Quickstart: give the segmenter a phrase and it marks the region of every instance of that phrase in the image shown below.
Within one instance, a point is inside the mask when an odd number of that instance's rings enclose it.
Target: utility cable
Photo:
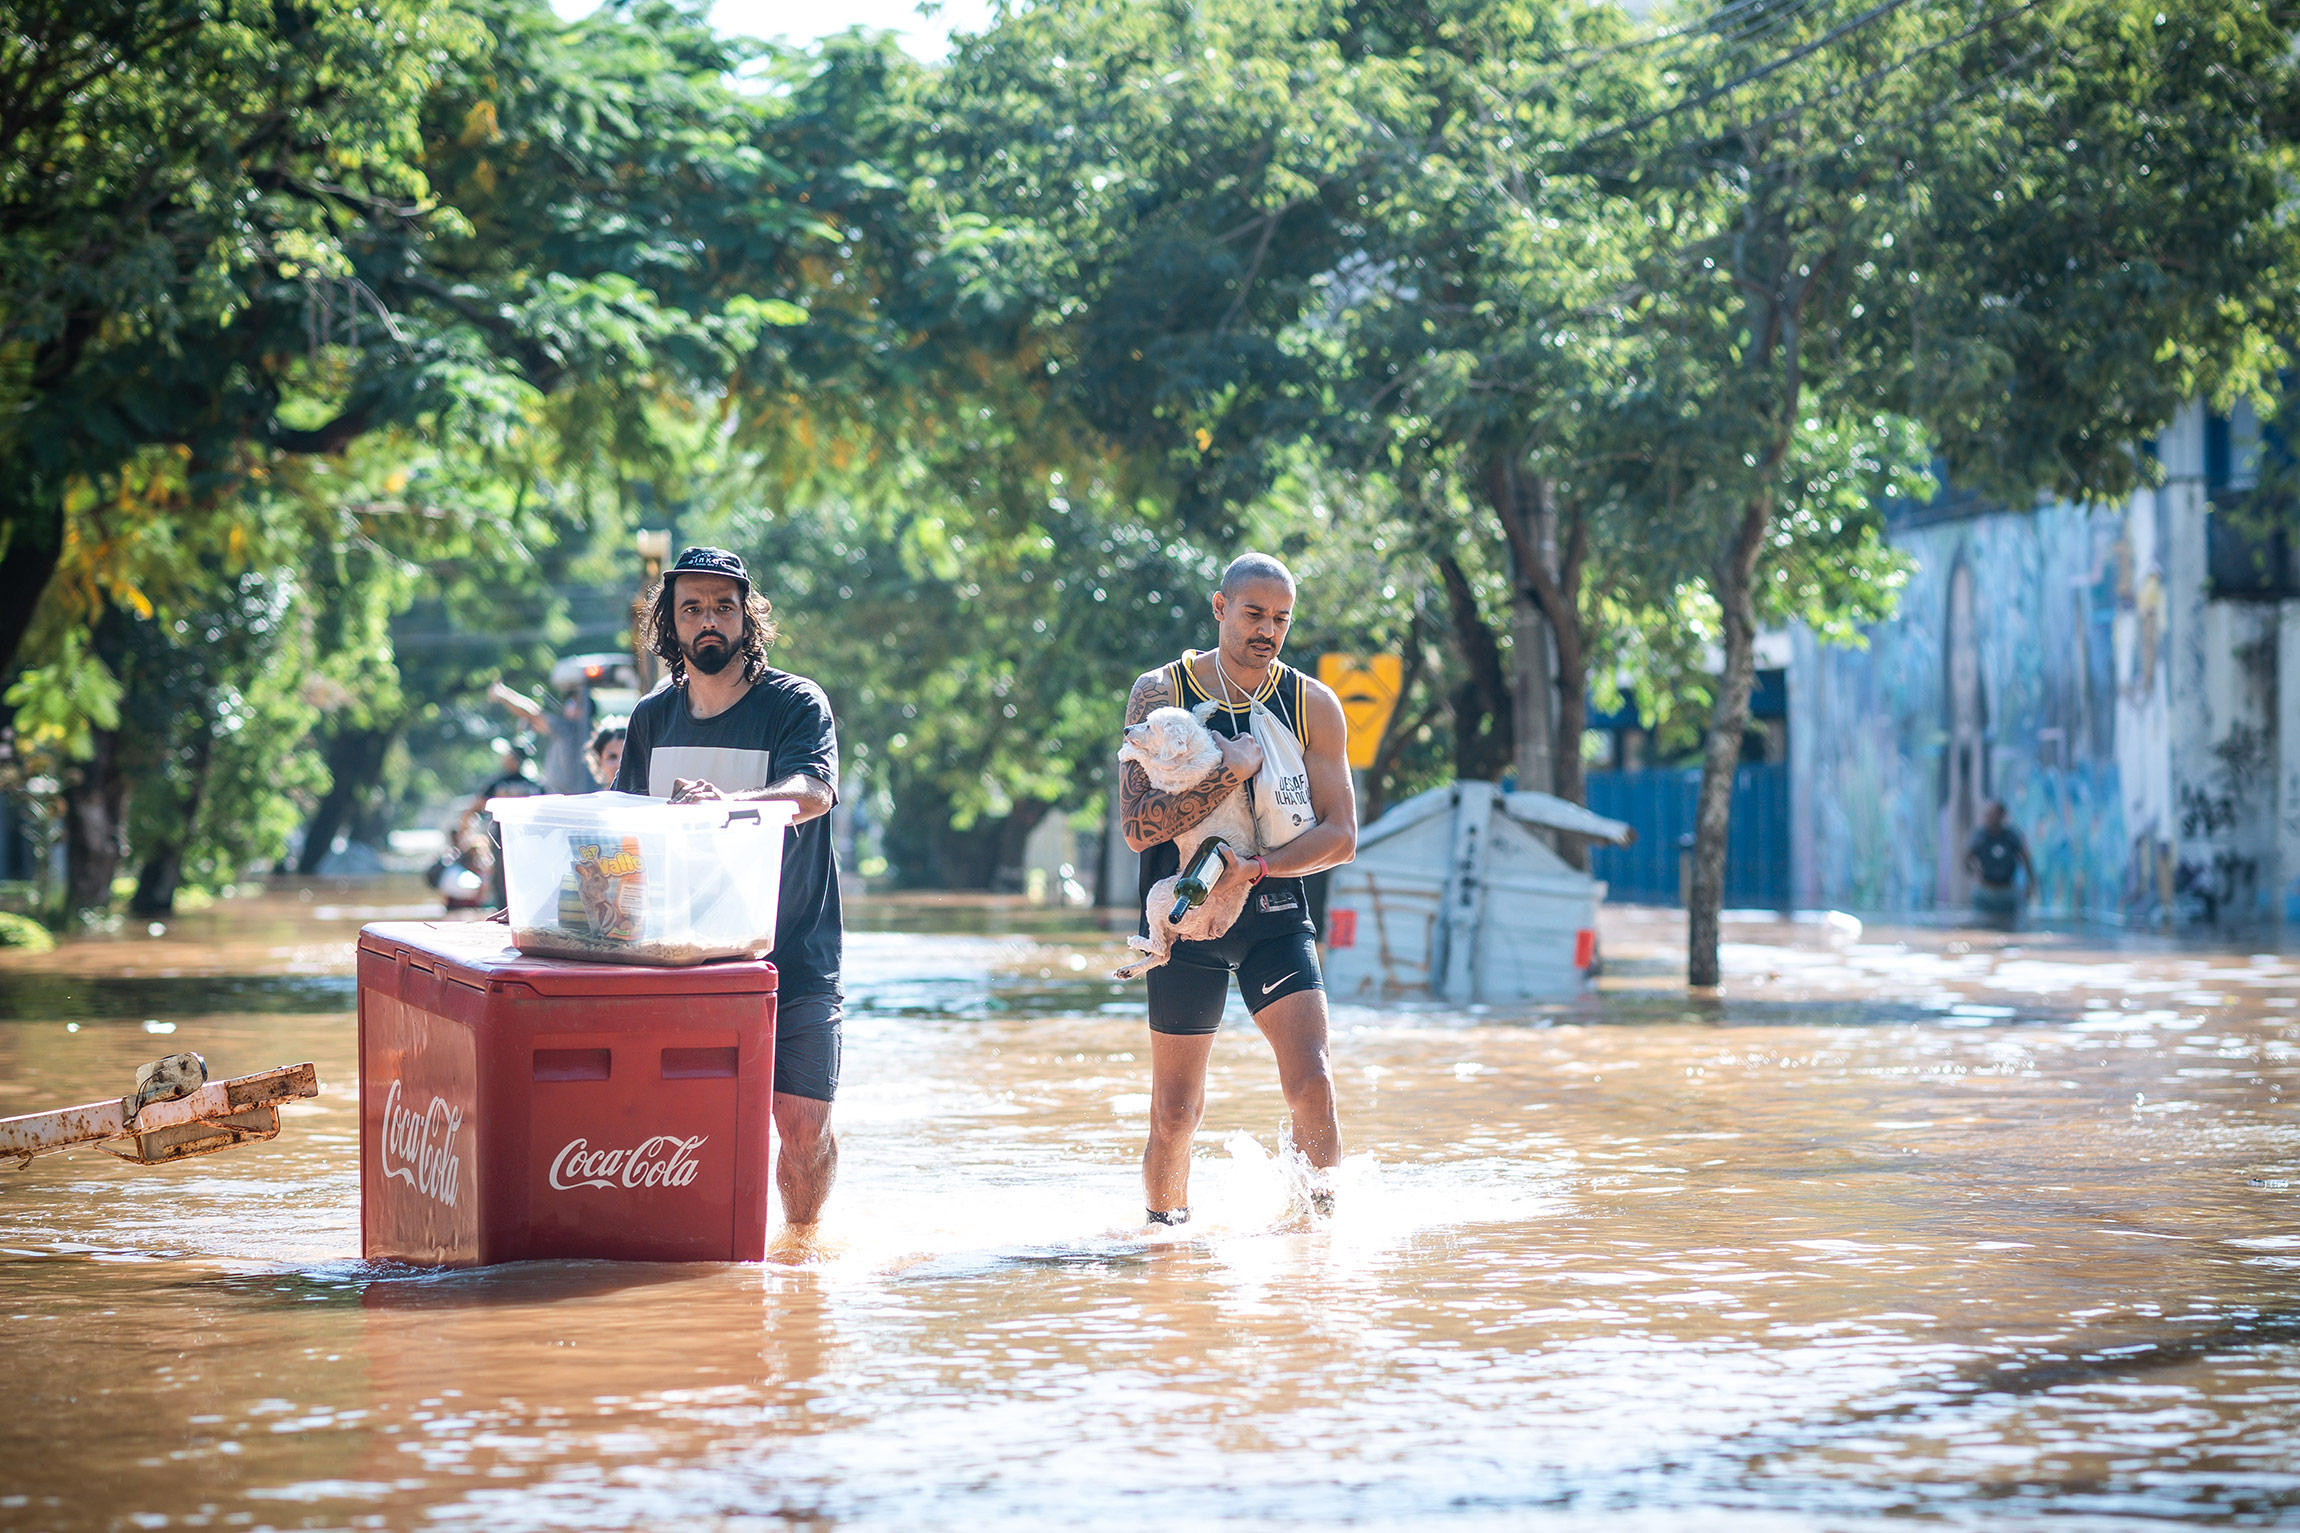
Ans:
[[[1813,107],[1849,94],[1863,91],[1934,53],[1996,28],[2045,4],[2049,0],[2027,0],[2023,4],[1980,21],[1951,36],[1937,40],[1882,66],[1857,80],[1840,85],[1739,128],[1744,133],[1779,125]],[[1691,141],[1680,147],[1692,147]]]
[[[1558,66],[1515,89],[1512,93],[1521,102],[1541,90],[1577,76],[1586,68],[1607,58],[1665,41],[1674,45],[1654,62],[1664,68],[1672,59],[1685,53],[1700,36],[1714,32],[1719,37],[1719,59],[1731,59],[1747,51],[1758,39],[1786,25],[1812,6],[1816,0],[1739,0],[1698,21],[1676,29],[1654,33],[1561,56],[1547,62]],[[1755,12],[1742,26],[1728,20],[1736,12]]]
[[[1913,2],[1909,0],[1882,0],[1876,5],[1761,66],[1653,112],[1590,136],[1574,147],[1577,154],[1608,140],[1638,132],[1670,117],[1705,106],[1759,80],[1769,77],[1836,41],[1866,27]]]

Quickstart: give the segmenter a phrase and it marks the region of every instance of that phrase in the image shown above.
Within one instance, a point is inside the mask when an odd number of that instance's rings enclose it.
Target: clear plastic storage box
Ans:
[[[616,963],[681,966],[717,959],[763,957],[772,951],[777,916],[783,835],[797,808],[792,802],[710,802],[680,806],[637,794],[598,794],[493,799],[487,806],[501,828],[512,943],[524,953]]]

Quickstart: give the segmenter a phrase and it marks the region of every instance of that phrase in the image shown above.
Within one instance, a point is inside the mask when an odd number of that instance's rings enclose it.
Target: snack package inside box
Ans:
[[[646,882],[640,837],[633,835],[609,843],[598,836],[571,835],[572,869],[559,890],[559,925],[574,931],[586,931],[605,940],[630,941],[640,935],[644,924]]]

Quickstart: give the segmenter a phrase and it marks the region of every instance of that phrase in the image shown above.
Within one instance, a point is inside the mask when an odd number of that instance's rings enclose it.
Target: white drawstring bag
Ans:
[[[1249,788],[1258,835],[1265,851],[1285,845],[1317,822],[1311,806],[1306,762],[1297,735],[1280,719],[1257,702],[1250,705],[1249,730],[1264,752],[1263,764]]]
[[[1257,700],[1248,699],[1248,731],[1263,751],[1263,765],[1247,786],[1261,851],[1265,852],[1287,844],[1317,822],[1311,805],[1306,761],[1298,738],[1290,727]],[[1232,687],[1218,660],[1215,669],[1226,699]],[[1201,718],[1216,705],[1209,703],[1201,711]]]

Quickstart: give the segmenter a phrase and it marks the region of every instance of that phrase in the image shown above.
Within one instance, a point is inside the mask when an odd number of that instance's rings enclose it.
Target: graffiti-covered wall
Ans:
[[[1793,858],[1799,903],[1899,912],[1964,908],[1972,898],[1964,853],[1987,800],[2002,800],[2031,847],[2039,911],[2141,922],[2251,916],[2276,910],[2278,605],[2207,600],[2206,507],[2194,429],[2175,429],[2161,446],[2169,483],[2118,508],[2068,506],[1937,519],[1899,528],[1894,540],[1917,564],[1894,621],[1869,629],[1866,649],[1829,648],[1799,633],[1791,669]]]

